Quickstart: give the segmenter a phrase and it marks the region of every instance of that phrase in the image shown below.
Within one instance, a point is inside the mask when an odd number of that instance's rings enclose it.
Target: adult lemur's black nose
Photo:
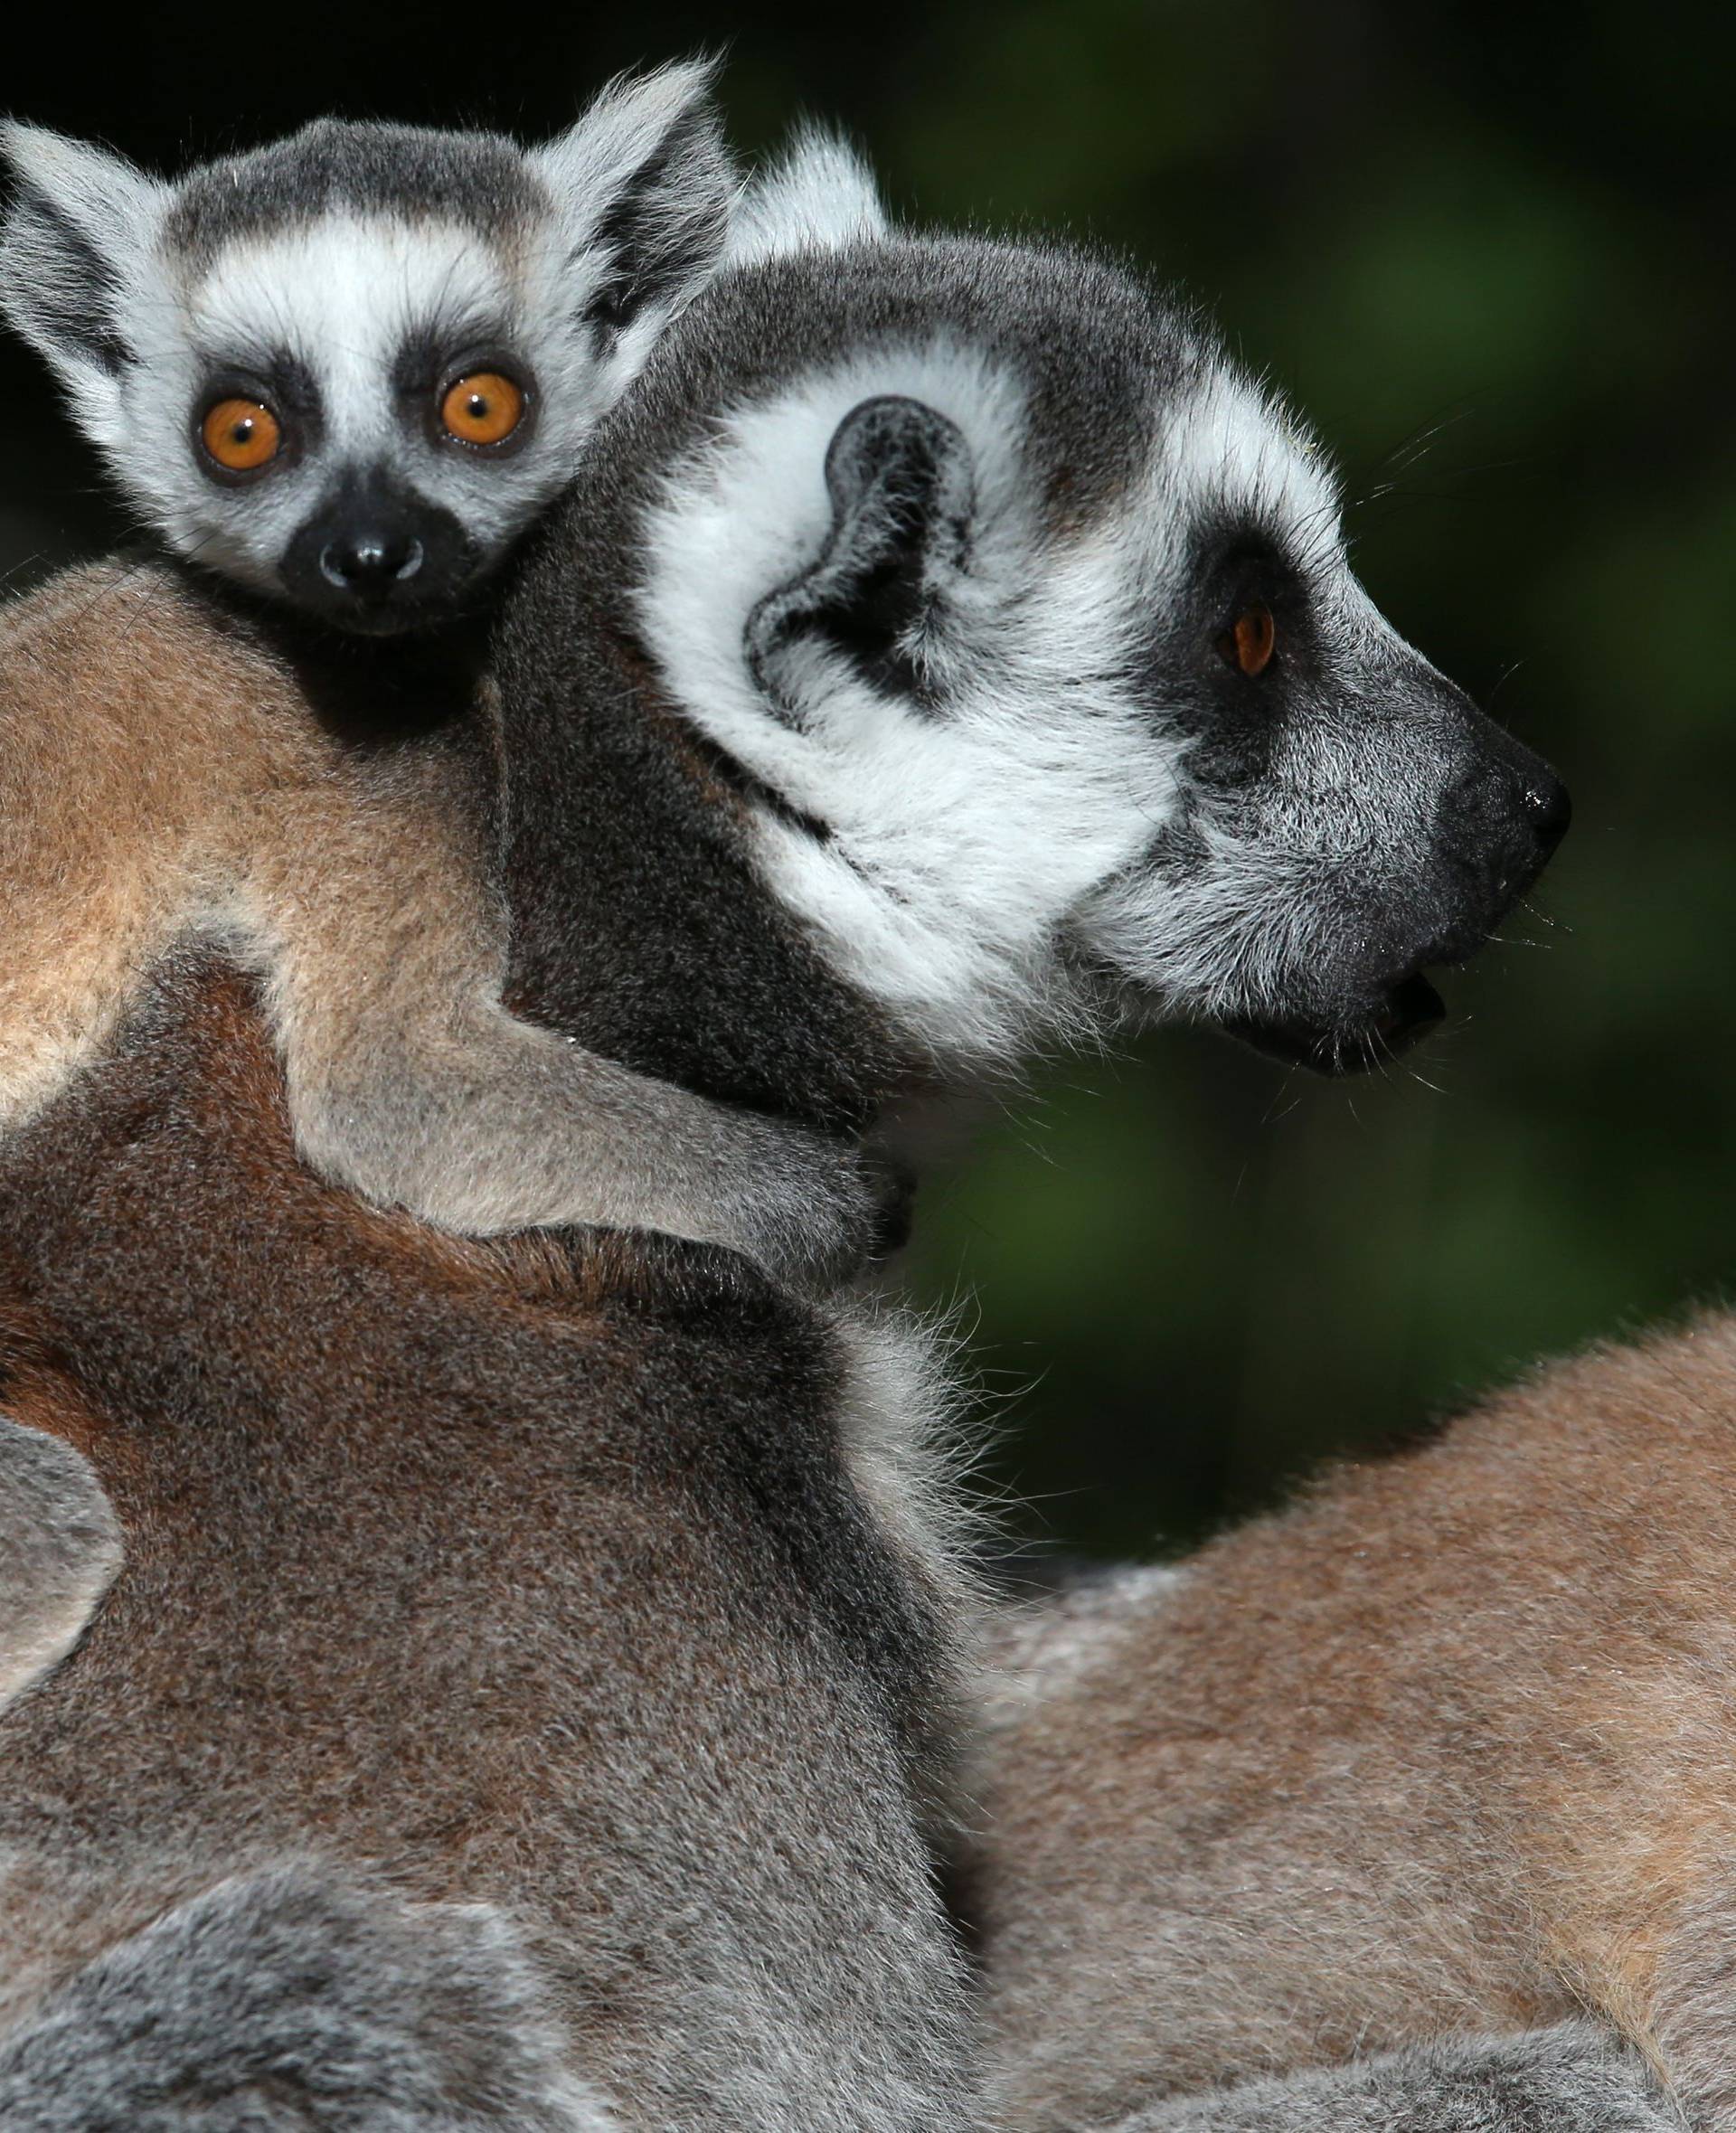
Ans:
[[[359,591],[380,590],[414,577],[421,567],[425,554],[421,541],[407,531],[369,527],[328,543],[320,552],[319,568],[326,580],[337,589]]]
[[[1540,765],[1524,779],[1519,806],[1533,836],[1537,839],[1546,855],[1552,853],[1567,831],[1571,820],[1571,802],[1567,789],[1562,782],[1545,768]]]
[[[1488,906],[1467,914],[1484,930],[1532,886],[1569,828],[1571,810],[1567,788],[1542,758],[1462,700],[1455,700],[1467,747],[1463,772],[1441,795],[1436,828],[1444,853],[1463,882],[1478,884],[1477,902]]]

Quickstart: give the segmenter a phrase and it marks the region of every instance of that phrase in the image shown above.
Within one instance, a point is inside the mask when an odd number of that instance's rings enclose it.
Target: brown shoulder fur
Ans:
[[[1605,1349],[1536,1375],[1409,1457],[1337,1471],[1291,1510],[1228,1534],[1176,1571],[1118,1575],[1007,1623],[976,1771],[981,1831],[964,1876],[981,1940],[1003,2101],[1014,2125],[1055,2128],[1117,2117],[1142,2099],[1247,2073],[1309,2066],[1462,2027],[1500,2029],[1596,2007],[1651,2057],[1700,2125],[1736,2124],[1736,1805],[1731,1689],[1736,1664],[1736,1318],[1717,1317],[1628,1349]]]
[[[0,1142],[0,1266],[9,1399],[34,1427],[73,1442],[115,1506],[127,1559],[75,1652],[0,1713],[0,2097],[11,2036],[41,2037],[44,2006],[153,1921],[301,1860],[416,1902],[479,1902],[518,1921],[542,1968],[574,2068],[639,2123],[877,2130],[959,2123],[961,1977],[935,1898],[919,1807],[937,1779],[935,1713],[951,1694],[946,1598],[860,1484],[849,1435],[854,1333],[709,1248],[619,1237],[550,1241],[532,1253],[447,1240],[319,1183],[296,1159],[277,1062],[247,985],[215,966],[175,956],[142,992],[102,1061]]]

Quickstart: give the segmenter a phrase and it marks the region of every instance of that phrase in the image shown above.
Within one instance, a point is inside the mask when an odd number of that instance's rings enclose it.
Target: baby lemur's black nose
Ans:
[[[326,544],[319,554],[319,569],[328,582],[338,589],[361,592],[384,590],[395,583],[413,579],[422,565],[425,552],[420,540],[407,531],[369,527]]]
[[[392,477],[389,471],[377,469],[335,482],[292,537],[278,565],[285,590],[296,602],[343,628],[367,634],[383,634],[423,626],[428,620],[453,611],[457,599],[476,571],[479,554],[470,535],[456,515]]]

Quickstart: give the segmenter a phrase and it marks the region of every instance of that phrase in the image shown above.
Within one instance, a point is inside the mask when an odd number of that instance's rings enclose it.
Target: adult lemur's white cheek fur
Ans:
[[[734,183],[708,93],[711,69],[693,63],[614,85],[558,140],[529,151],[501,137],[326,119],[281,142],[159,182],[100,149],[15,123],[0,133],[17,193],[0,238],[0,308],[47,358],[139,517],[184,556],[343,628],[382,634],[437,624],[470,598],[563,483],[593,426],[644,363],[657,333],[722,256]]]

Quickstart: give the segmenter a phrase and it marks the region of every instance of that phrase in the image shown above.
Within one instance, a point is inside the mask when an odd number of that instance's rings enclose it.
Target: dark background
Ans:
[[[1716,1293],[1734,1266],[1731,1069],[1736,997],[1724,966],[1736,933],[1736,659],[1731,644],[1736,507],[1730,254],[1736,221],[1728,103],[1736,51],[1727,12],[1238,0],[892,5],[817,19],[811,5],[510,11],[438,0],[412,10],[240,15],[176,7],[108,24],[32,17],[0,50],[0,104],[42,123],[103,137],[156,168],[271,136],[324,109],[551,132],[616,68],[730,42],[724,92],[740,145],[762,148],[804,108],[844,118],[872,149],[894,201],[919,218],[1065,226],[1123,245],[1211,298],[1236,342],[1308,410],[1346,469],[1363,575],[1402,630],[1564,770],[1579,823],[1552,875],[1482,965],[1451,985],[1452,1022],[1434,1046],[1386,1081],[1316,1085],[1185,1032],[1048,1075],[926,1189],[913,1273],[923,1294],[957,1308],[996,1399],[992,1480],[1018,1493],[1026,1529],[1096,1551],[1183,1537],[1266,1497],[1321,1453],[1401,1433],[1531,1358]],[[91,455],[69,433],[34,363],[9,350],[0,359],[8,456],[0,486],[0,565],[24,577],[113,536]]]

